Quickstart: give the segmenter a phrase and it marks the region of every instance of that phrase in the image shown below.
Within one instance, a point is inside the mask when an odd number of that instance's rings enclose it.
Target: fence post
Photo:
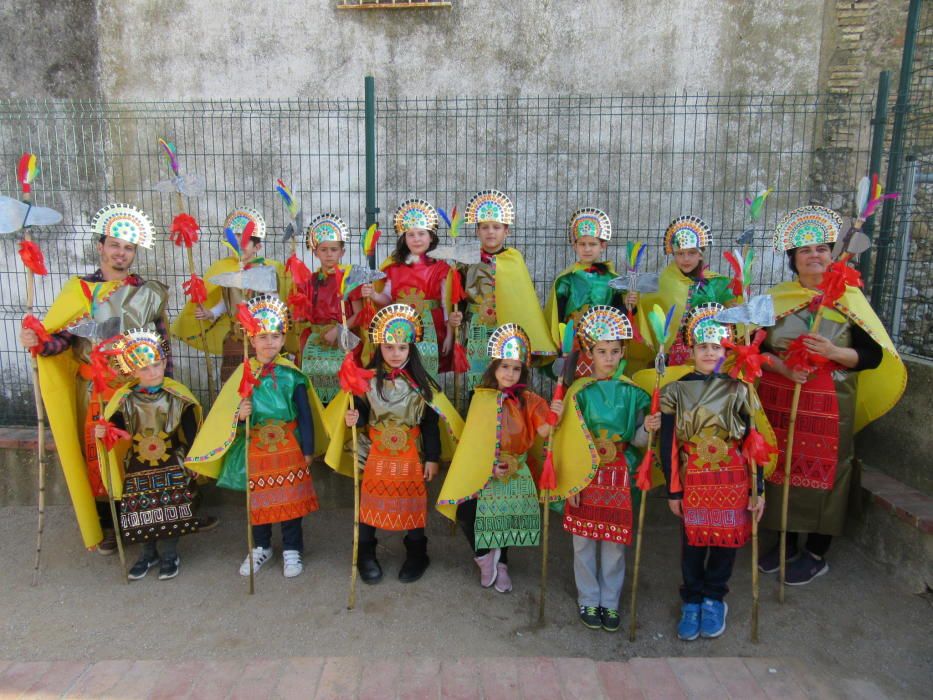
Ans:
[[[882,155],[888,111],[888,104],[890,76],[890,71],[882,71],[879,75],[876,97],[876,106],[875,115],[872,121],[872,133],[868,173],[870,178],[873,174],[880,174]],[[868,280],[871,273],[871,252],[860,257],[859,267],[863,279]],[[863,231],[871,240],[874,230],[874,217],[870,217],[863,227]]]
[[[902,164],[907,115],[910,109],[911,72],[919,23],[921,0],[910,0],[904,48],[900,70],[897,99],[894,109],[894,116],[885,187],[885,191],[889,193],[897,192],[899,185]],[[894,202],[886,200],[883,205],[879,234],[876,247],[876,259],[871,292],[871,304],[883,318],[881,303],[892,235],[894,215]]]
[[[380,211],[376,204],[376,151],[375,128],[375,92],[373,76],[365,76],[364,81],[365,109],[365,186],[366,192],[365,225],[367,229],[372,225],[377,223],[377,215]],[[375,253],[369,257],[369,266],[374,269],[376,264]]]

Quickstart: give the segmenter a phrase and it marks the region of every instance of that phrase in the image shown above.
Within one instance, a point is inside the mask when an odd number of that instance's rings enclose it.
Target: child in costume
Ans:
[[[664,233],[664,252],[675,259],[660,272],[658,292],[640,295],[637,311],[640,333],[643,338],[652,338],[648,322],[648,312],[656,304],[665,310],[675,305],[674,317],[677,321],[677,332],[671,334],[666,344],[667,366],[677,366],[687,364],[693,356],[685,333],[686,321],[693,308],[704,303],[717,303],[729,306],[736,299],[730,288],[730,279],[707,269],[704,264],[712,244],[711,227],[699,217],[686,215],[675,218]],[[647,366],[655,355],[655,351],[640,343],[632,343],[628,370],[630,374]]]
[[[339,264],[345,252],[345,245],[350,239],[350,230],[341,218],[326,212],[314,218],[307,229],[306,245],[320,261],[320,265],[309,282],[299,287],[298,291],[310,301],[308,322],[302,330],[299,341],[302,371],[310,378],[322,402],[327,404],[339,391],[337,372],[345,356],[345,351],[338,346],[338,326],[342,324],[345,315],[348,328],[353,328],[362,305],[357,289],[351,293],[349,303],[342,309],[341,282],[346,269]]]
[[[426,483],[436,477],[442,455],[449,459],[462,428],[462,421],[422,363],[417,343],[422,337],[422,318],[413,307],[403,304],[392,304],[379,310],[370,325],[370,339],[376,349],[368,365],[375,373],[365,393],[350,402],[350,395],[342,391],[328,409],[327,424],[331,429],[331,444],[326,457],[327,463],[342,474],[353,476],[352,454],[345,450],[346,426],[365,425],[369,448],[363,472],[360,496],[358,570],[363,583],[376,584],[382,579],[383,571],[376,557],[376,530],[407,531],[404,541],[407,556],[397,576],[406,584],[419,580],[430,563],[424,529],[427,517]]]
[[[646,416],[651,397],[623,375],[625,342],[632,338],[632,328],[626,316],[613,306],[596,305],[583,315],[577,327],[577,335],[593,368],[592,376],[575,381],[564,400],[572,408],[561,419],[553,439],[557,485],[554,495],[566,499],[563,528],[573,535],[574,567],[580,619],[587,628],[616,632],[620,625],[619,602],[625,575],[625,548],[632,540],[633,486],[639,461],[638,449],[647,446],[647,429],[656,430],[661,426],[659,416]]]
[[[286,296],[284,269],[280,263],[259,256],[266,233],[266,224],[262,215],[258,210],[246,206],[231,211],[224,223],[225,244],[235,253],[216,262],[203,275],[207,292],[207,300],[205,304],[186,303],[171,328],[172,335],[193,348],[223,356],[220,372],[222,380],[226,380],[240,363],[242,354],[242,340],[241,329],[234,321],[236,305],[253,295],[251,291],[219,286],[211,282],[212,277],[258,266],[272,266],[276,272],[279,296]],[[207,348],[203,348],[198,324],[202,320],[206,322],[205,333]]]
[[[572,214],[569,224],[569,235],[577,260],[561,272],[556,278],[545,307],[545,316],[549,323],[552,340],[556,346],[560,346],[560,335],[559,324],[572,320],[576,323],[594,305],[606,305],[624,309],[625,300],[622,293],[609,287],[609,282],[617,277],[612,262],[604,259],[611,236],[611,223],[607,213],[595,208],[582,208]],[[577,377],[589,376],[591,369],[589,360],[584,354],[577,363]],[[637,295],[630,291],[626,297],[634,307],[637,302]],[[579,347],[577,339],[574,344]]]
[[[698,637],[715,638],[725,632],[728,607],[724,601],[738,548],[744,545],[751,535],[751,509],[749,467],[743,455],[742,442],[752,426],[753,410],[747,385],[719,372],[727,353],[721,342],[734,339],[733,327],[716,322],[713,317],[725,308],[718,304],[707,303],[693,309],[687,319],[686,332],[693,353],[694,371],[663,387],[661,391],[661,433],[660,454],[667,483],[670,510],[683,521],[681,560],[683,583],[681,587],[682,612],[677,631],[679,639],[690,641]],[[758,498],[752,517],[760,519],[764,508],[764,498]],[[763,493],[763,482],[759,477],[758,494]]]
[[[288,311],[283,301],[274,295],[258,295],[246,302],[246,308],[255,325],[247,334],[256,356],[236,370],[224,385],[186,459],[186,466],[193,471],[217,479],[218,486],[242,491],[249,487],[251,495],[250,521],[253,527],[254,549],[252,553],[254,572],[272,559],[272,523],[281,523],[283,546],[283,573],[288,578],[301,574],[303,546],[302,517],[318,509],[318,503],[309,468],[314,455],[324,452],[326,443],[321,404],[310,382],[296,366],[280,355],[290,323]],[[249,398],[241,398],[239,389],[251,383],[255,385]],[[250,575],[248,555],[239,569],[241,576]],[[244,422],[248,417],[251,425],[249,446],[246,444]],[[248,450],[248,474],[245,468]]]
[[[497,327],[507,323],[513,323],[525,329],[531,342],[530,355],[542,362],[553,358],[557,351],[541,309],[536,292],[523,258],[517,250],[505,247],[504,243],[514,219],[514,208],[507,195],[495,190],[487,190],[477,194],[468,202],[465,213],[465,222],[475,224],[481,247],[481,261],[475,264],[459,266],[466,298],[466,311],[465,324],[466,352],[470,365],[466,380],[467,389],[471,390],[479,383],[489,362],[486,352],[490,337]]]
[[[450,359],[454,333],[448,333],[447,326],[458,326],[463,316],[458,310],[448,317],[447,310],[449,301],[446,282],[452,268],[445,262],[428,257],[427,252],[435,249],[439,241],[438,235],[439,217],[434,207],[424,200],[411,199],[400,204],[393,217],[395,231],[398,236],[397,245],[391,256],[380,266],[387,276],[379,291],[372,291],[371,296],[377,305],[382,306],[392,303],[406,304],[414,308],[421,318],[424,329],[424,338],[418,344],[418,350],[428,375],[436,376],[439,371],[448,371],[451,367]],[[363,288],[362,294],[371,293],[368,285]]]
[[[129,434],[129,444],[118,442],[108,454],[109,481],[114,487],[114,498],[119,500],[119,529],[124,543],[143,543],[143,552],[127,574],[130,580],[142,579],[150,568],[159,564],[159,580],[173,579],[178,573],[180,560],[177,553],[178,537],[198,530],[195,518],[196,484],[183,465],[184,455],[194,440],[201,420],[201,407],[197,400],[185,386],[165,376],[167,351],[163,338],[157,333],[142,328],[126,331],[114,344],[117,362],[124,374],[132,376],[132,380],[117,390],[105,408],[104,418]],[[99,440],[106,438],[107,428],[97,423],[94,436]],[[161,542],[161,554],[156,546]]]
[[[492,360],[474,394],[462,436],[437,503],[442,514],[459,523],[474,553],[474,560],[479,568],[481,586],[505,593],[513,588],[507,565],[509,546],[538,546],[541,534],[541,515],[536,487],[527,463],[527,457],[537,438],[549,436],[551,429],[548,420],[549,410],[559,414],[564,403],[556,399],[550,408],[545,400],[528,389],[531,340],[518,324],[510,323],[497,328],[489,338],[487,353]]]

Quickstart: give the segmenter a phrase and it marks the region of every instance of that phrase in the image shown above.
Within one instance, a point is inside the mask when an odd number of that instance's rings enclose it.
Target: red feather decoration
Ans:
[[[353,395],[358,396],[364,395],[369,388],[369,384],[375,373],[373,370],[364,369],[355,362],[351,353],[347,353],[338,371],[338,378],[341,389]]]
[[[672,443],[670,465],[671,463],[671,475],[669,487],[669,491],[673,494],[683,492],[680,473],[679,462],[679,450],[676,438]]]
[[[243,328],[247,335],[252,336],[258,334],[262,328],[259,323],[250,313],[247,305],[244,301],[237,305],[236,318]]]
[[[651,400],[650,409],[650,415],[654,415],[660,411],[660,389],[656,387],[653,391]]]
[[[112,423],[100,417],[96,423],[105,427],[106,433],[102,441],[107,450],[112,450],[115,445],[122,440],[131,440],[131,435],[126,431],[118,428]]]
[[[454,343],[453,348],[453,357],[452,359],[453,371],[458,374],[462,374],[468,372],[470,368],[470,363],[464,348],[460,343]]]
[[[22,154],[17,170],[17,176],[23,194],[27,195],[31,193],[31,181],[29,176],[30,164],[33,154],[27,152]]]
[[[743,443],[742,450],[743,455],[748,462],[754,461],[758,465],[767,463],[772,455],[777,453],[777,449],[767,442],[757,429],[752,428],[749,432]]]
[[[198,240],[200,232],[199,225],[194,217],[186,213],[179,213],[173,220],[170,229],[170,240],[177,246],[183,246],[190,249]]]
[[[35,316],[31,314],[26,314],[22,320],[22,328],[32,330],[38,336],[39,344],[29,349],[34,358],[37,356],[40,349],[43,344],[49,341],[51,337],[40,320]]]
[[[636,473],[636,485],[639,490],[643,492],[649,491],[652,486],[650,473],[654,457],[654,451],[649,447],[646,451]]]
[[[457,270],[451,270],[450,301],[454,305],[458,304],[467,297],[466,293],[462,285],[461,276]]]
[[[121,353],[112,347],[113,339],[108,339],[98,344],[90,351],[89,364],[81,367],[81,375],[92,383],[92,394],[99,395],[105,393],[109,388],[111,382],[116,379],[118,375],[111,362],[111,358]]]
[[[784,362],[787,367],[793,370],[801,370],[810,373],[814,372],[829,364],[829,360],[823,356],[810,352],[804,344],[806,334],[797,337],[797,338],[790,343],[784,358]]]
[[[240,245],[241,251],[245,250],[246,246],[249,242],[255,229],[255,224],[253,221],[249,221],[244,228],[241,238]]]
[[[376,314],[376,309],[372,299],[366,298],[357,319],[357,324],[360,329],[367,330]]]
[[[644,339],[635,320],[634,315],[634,311],[626,311],[626,317],[628,318],[633,334],[633,339],[635,342],[644,344]]]
[[[312,273],[302,260],[299,259],[296,254],[292,254],[287,260],[285,264],[285,271],[291,275],[294,284],[301,286],[306,284],[311,281]]]
[[[823,275],[823,279],[817,287],[823,291],[821,305],[827,308],[833,308],[836,301],[844,295],[847,286],[863,288],[863,282],[859,271],[847,265],[843,260],[831,263]]]
[[[207,290],[204,280],[196,274],[192,274],[188,280],[182,283],[182,289],[191,302],[197,304],[204,304],[207,300]]]
[[[556,384],[552,397],[552,401],[563,400],[566,389],[562,380]],[[552,409],[548,414],[546,422],[549,425],[553,426],[557,424],[559,417]]]
[[[556,474],[553,461],[553,453],[551,449],[547,450],[539,481],[539,488],[545,490],[551,490],[555,489],[557,485],[556,478]]]
[[[738,345],[728,340],[723,341],[723,346],[733,351],[735,358],[735,363],[728,373],[734,378],[747,382],[753,382],[761,376],[763,366],[772,362],[770,357],[762,355],[760,351],[761,344],[766,336],[766,331],[759,329],[749,345]]]
[[[735,296],[742,296],[744,292],[743,286],[744,274],[740,263],[732,251],[725,251],[722,256],[726,259],[733,271],[733,276],[729,286]]]
[[[246,358],[243,363],[243,372],[238,389],[238,394],[244,399],[249,398],[253,392],[253,387],[260,385],[260,380],[254,374],[252,370],[250,361]]]
[[[295,320],[302,321],[312,321],[313,307],[312,302],[309,296],[297,291],[293,291],[287,298],[287,303]]]
[[[22,240],[19,245],[19,254],[24,265],[33,273],[39,275],[47,275],[48,273],[45,263],[44,255],[38,245],[32,241]]]

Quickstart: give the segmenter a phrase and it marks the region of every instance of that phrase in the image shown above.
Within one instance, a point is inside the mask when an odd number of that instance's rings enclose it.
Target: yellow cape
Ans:
[[[125,455],[129,447],[129,441],[121,441],[115,445],[114,449],[107,451],[106,460],[110,470],[110,477],[113,488],[113,495],[116,500],[122,498],[124,473],[123,468]],[[163,390],[178,397],[187,403],[194,406],[197,425],[201,426],[202,416],[202,409],[199,402],[186,386],[170,378],[165,377],[162,386]],[[134,380],[117,389],[105,408],[104,417],[108,420],[120,409],[124,401],[138,382]],[[107,486],[107,476],[103,471],[105,466],[101,465],[103,485]]]
[[[324,461],[338,473],[349,477],[353,477],[353,461],[352,444],[347,443],[350,439],[345,421],[345,414],[350,404],[350,393],[341,390],[328,405],[324,414],[324,421],[329,437],[330,442]],[[444,394],[439,390],[434,393],[433,399],[429,406],[441,417],[441,461],[448,461],[453,457],[464,427],[463,420]]]
[[[191,347],[201,351],[206,350],[201,340],[199,323],[195,316],[197,305],[189,301],[184,306],[170,329],[172,335]],[[225,273],[233,272],[239,270],[239,259],[234,255],[217,261],[209,267],[203,276],[207,293],[207,300],[204,304],[205,308],[210,309],[221,302],[223,288],[210,282],[212,277]],[[229,333],[232,325],[231,314],[235,314],[235,309],[228,309],[226,313],[222,314],[212,322],[205,322],[205,336],[207,344],[207,351],[215,355],[222,355],[224,341]],[[274,267],[277,275],[279,297],[287,300],[289,289],[285,279],[283,266],[276,261],[266,259],[266,263]],[[296,344],[290,336],[286,345],[289,350],[294,351]]]
[[[529,336],[534,354],[553,358],[557,353],[557,347],[551,337],[550,330],[541,309],[539,300],[524,260],[521,254],[515,248],[507,248],[496,256],[495,271],[495,300],[497,320],[498,325],[511,322],[521,326]]]
[[[777,444],[777,438],[763,409],[759,406],[753,416],[754,426],[767,442],[774,448]],[[682,365],[667,368],[661,379],[660,387],[662,388],[672,382],[678,380],[694,371],[694,367],[690,365]],[[637,372],[633,378],[634,383],[650,394],[653,393],[656,377],[655,369],[647,369]],[[664,483],[664,479],[659,467],[660,459],[656,451],[656,458],[655,465],[652,471],[652,480],[654,485]],[[777,465],[777,454],[773,454],[767,464],[760,465],[763,469],[765,478],[771,475]]]
[[[856,432],[888,412],[899,400],[905,390],[907,382],[906,368],[884,327],[862,292],[854,287],[847,287],[844,295],[835,303],[835,308],[864,331],[881,346],[883,353],[882,362],[877,368],[858,372],[858,376],[854,428]],[[769,291],[774,301],[775,313],[779,319],[798,310],[809,303],[819,292],[805,288],[796,280],[778,284]]]
[[[103,539],[93,495],[87,473],[87,466],[83,450],[83,426],[79,424],[78,400],[76,378],[80,366],[69,349],[59,354],[47,357],[37,356],[41,393],[58,454],[85,547],[91,548]],[[44,325],[49,332],[58,332],[89,314],[89,307],[80,285],[80,277],[74,276],[66,282],[44,319]],[[123,280],[88,284],[98,290],[98,298],[105,299],[125,284]]]
[[[560,349],[562,340],[559,328],[559,323],[565,322],[565,319],[558,318],[558,306],[556,298],[556,289],[557,281],[562,277],[576,270],[590,266],[580,262],[575,262],[567,267],[556,277],[554,282],[551,287],[545,306],[544,312],[545,318],[549,324],[550,336],[555,346]],[[616,275],[613,263],[608,261],[603,261],[602,264],[606,265],[607,269],[611,274]]]
[[[224,456],[236,438],[237,426],[236,415],[241,398],[238,392],[243,373],[242,363],[233,373],[221,390],[199,432],[185,460],[185,466],[196,473],[215,479],[219,476],[223,463]],[[309,379],[307,379],[307,390],[314,430],[314,442],[315,456],[322,454],[327,450],[327,436],[323,420],[323,407]],[[294,364],[280,355],[275,360],[275,364],[300,372]],[[260,370],[260,364],[254,357],[250,361],[255,374]]]

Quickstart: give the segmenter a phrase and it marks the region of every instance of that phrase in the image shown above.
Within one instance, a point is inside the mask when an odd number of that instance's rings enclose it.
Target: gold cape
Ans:
[[[221,390],[199,432],[185,460],[185,466],[193,472],[217,480],[223,465],[224,456],[236,438],[237,426],[236,415],[241,398],[238,392],[241,379],[243,375],[242,363],[233,373]],[[327,448],[327,436],[323,420],[323,407],[309,378],[306,385],[314,429],[314,456],[323,455]],[[278,356],[273,362],[278,365],[300,372],[294,364],[282,356]],[[255,357],[250,359],[254,373],[258,374],[261,367]]]
[[[121,441],[116,444],[112,450],[107,451],[106,458],[110,471],[110,477],[113,488],[113,497],[118,500],[122,498],[124,474],[123,468],[125,456],[130,445],[129,441]],[[202,421],[202,407],[196,398],[186,386],[170,378],[165,377],[162,386],[163,390],[194,406],[197,425],[200,426]],[[125,399],[132,391],[138,382],[134,380],[118,388],[104,409],[104,418],[108,420],[120,409]],[[107,484],[107,476],[103,472],[102,464],[102,480],[105,488]]]
[[[545,318],[549,325],[550,336],[556,348],[561,348],[562,339],[558,325],[566,320],[558,318],[558,306],[556,296],[556,291],[557,281],[562,277],[578,269],[581,269],[590,266],[579,262],[575,262],[564,269],[555,279],[552,285],[545,305],[544,312]],[[616,275],[613,263],[609,261],[601,261],[606,267],[609,273]]]
[[[189,301],[184,306],[170,328],[171,335],[193,348],[203,352],[205,348],[201,340],[199,321],[194,317],[197,305]],[[222,301],[223,288],[209,281],[212,277],[225,273],[238,271],[240,265],[239,260],[235,255],[214,262],[203,275],[207,294],[207,301],[202,305],[209,310]],[[228,309],[226,313],[222,314],[212,322],[205,322],[205,335],[207,346],[207,351],[214,355],[222,355],[224,341],[230,332],[232,324],[232,316],[236,313],[236,309]],[[277,261],[265,259],[266,263],[275,268],[278,281],[278,294],[283,301],[287,299],[289,288],[285,281],[283,266]],[[290,331],[286,346],[290,351],[294,351],[297,345]]]
[[[324,413],[324,421],[330,441],[324,461],[338,473],[353,478],[353,459],[352,444],[348,443],[351,438],[347,435],[349,431],[345,422],[345,416],[350,404],[350,393],[341,390],[328,405]],[[441,461],[449,461],[453,457],[465,426],[463,420],[443,392],[437,390],[428,406],[440,416]]]
[[[534,354],[552,359],[557,353],[557,346],[552,339],[550,330],[541,309],[540,303],[528,270],[522,255],[515,248],[508,248],[495,256],[495,299],[497,322],[500,325],[511,322],[516,323],[522,327],[529,337]]]
[[[78,424],[79,417],[76,378],[80,366],[70,349],[56,355],[36,358],[43,401],[85,548],[90,548],[98,544],[103,538],[93,494],[87,474],[87,466],[83,450],[83,427]],[[80,277],[74,276],[66,282],[44,318],[44,325],[50,333],[58,332],[90,314],[88,304],[80,285]],[[87,284],[100,287],[100,298],[107,298],[124,285],[125,280]]]
[[[858,432],[869,423],[881,417],[897,404],[906,388],[907,380],[906,368],[884,327],[862,292],[858,288],[848,286],[845,293],[835,304],[835,309],[867,333],[883,350],[882,362],[877,368],[858,372],[854,430]],[[806,306],[820,291],[804,288],[798,280],[778,284],[768,292],[773,298],[776,317],[781,318]]]

